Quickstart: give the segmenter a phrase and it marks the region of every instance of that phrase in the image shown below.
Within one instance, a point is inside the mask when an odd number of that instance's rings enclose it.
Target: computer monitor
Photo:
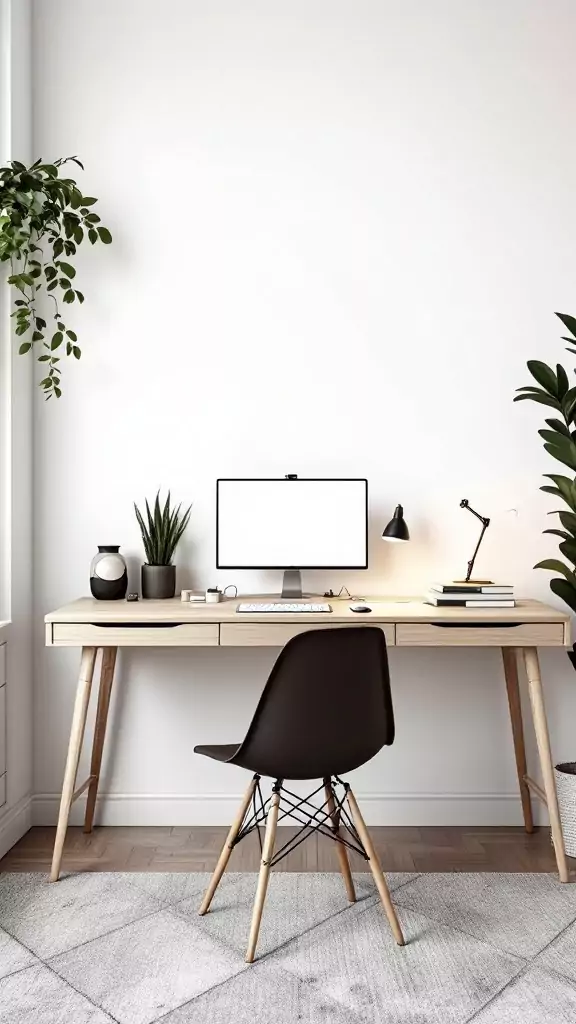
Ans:
[[[218,479],[217,484],[216,564],[219,569],[284,569],[282,596],[291,599],[302,597],[300,569],[366,569],[368,565],[368,483],[366,479],[308,479],[290,475],[281,479]]]

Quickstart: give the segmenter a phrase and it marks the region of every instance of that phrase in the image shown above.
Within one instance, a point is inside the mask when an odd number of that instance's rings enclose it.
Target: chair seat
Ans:
[[[199,745],[194,748],[194,753],[200,754],[222,762],[227,762],[231,760],[240,747],[239,743],[235,744],[205,745]]]

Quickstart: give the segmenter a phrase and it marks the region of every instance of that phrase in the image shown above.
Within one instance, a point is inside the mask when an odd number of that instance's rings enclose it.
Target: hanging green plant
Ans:
[[[113,237],[93,209],[97,199],[84,196],[74,179],[60,176],[60,168],[71,161],[84,169],[78,157],[67,157],[48,164],[38,160],[29,167],[15,160],[0,169],[0,262],[11,264],[8,282],[18,294],[11,315],[15,320],[15,333],[19,341],[19,354],[38,352],[38,361],[43,364],[46,374],[40,383],[46,398],[61,397],[61,352],[80,360],[81,351],[75,331],[69,328],[60,304],[84,303],[84,294],[75,286],[76,271],[73,262],[78,246],[84,241],[110,243]],[[53,304],[55,329],[49,328],[46,321],[36,310],[43,289]]]

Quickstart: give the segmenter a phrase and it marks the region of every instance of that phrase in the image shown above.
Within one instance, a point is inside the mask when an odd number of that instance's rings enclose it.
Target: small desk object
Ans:
[[[237,614],[238,599],[205,605],[183,603],[178,599],[140,601],[136,603],[82,598],[45,616],[47,647],[79,647],[82,651],[52,864],[51,881],[58,880],[71,803],[87,790],[84,832],[92,829],[117,651],[118,647],[281,647],[298,633],[319,628],[342,628],[376,624],[383,630],[388,647],[501,647],[525,829],[533,832],[531,792],[547,805],[560,881],[568,882],[569,876],[560,819],[538,656],[538,647],[567,647],[570,642],[570,616],[536,601],[519,601],[513,609],[434,607],[415,599],[366,598],[372,614],[361,617],[351,612],[348,601],[331,600],[332,613]],[[543,782],[542,787],[527,774],[518,673],[519,656],[525,665]],[[76,780],[97,654],[101,650],[97,709],[89,777],[77,787]],[[270,600],[243,596],[242,601]]]

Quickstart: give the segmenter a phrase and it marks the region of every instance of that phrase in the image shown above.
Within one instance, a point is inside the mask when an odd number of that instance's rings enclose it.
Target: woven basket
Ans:
[[[558,796],[560,815],[564,837],[566,854],[572,857],[576,857],[576,762],[567,762],[555,766],[555,777]]]

